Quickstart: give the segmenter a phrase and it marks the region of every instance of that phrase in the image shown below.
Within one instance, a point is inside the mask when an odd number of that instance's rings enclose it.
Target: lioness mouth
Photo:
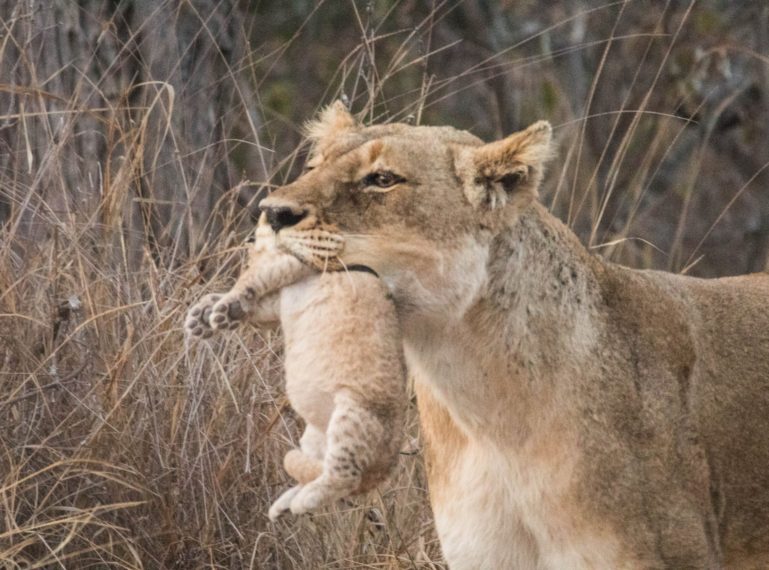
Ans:
[[[378,278],[380,277],[377,272],[370,267],[365,265],[359,264],[355,264],[346,267],[346,271],[356,271],[369,273],[373,275]],[[345,269],[340,269],[341,271]]]
[[[341,253],[344,247],[344,240],[340,235],[318,228],[297,231],[289,228],[282,230],[276,234],[279,249],[294,256],[304,263],[319,270],[330,270],[341,269],[337,256]]]

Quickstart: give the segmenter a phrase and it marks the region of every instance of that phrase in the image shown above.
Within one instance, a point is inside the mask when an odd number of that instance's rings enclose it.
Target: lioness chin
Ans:
[[[571,232],[535,200],[550,148],[551,126],[543,122],[489,145],[467,133],[450,128],[397,125],[360,126],[340,103],[328,108],[309,129],[314,145],[305,175],[263,200],[262,207],[284,250],[319,269],[361,264],[374,268],[391,290],[402,322],[407,363],[415,378],[426,449],[430,494],[444,553],[451,569],[699,568],[765,568],[769,562],[769,275],[708,280],[620,267],[590,255]],[[331,239],[343,241],[343,249],[327,247]]]

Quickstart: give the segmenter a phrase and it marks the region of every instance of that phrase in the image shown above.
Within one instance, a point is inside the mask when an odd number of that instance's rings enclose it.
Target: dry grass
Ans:
[[[86,567],[167,568],[217,567],[240,568],[432,567],[437,551],[425,498],[422,465],[417,455],[403,456],[397,477],[376,494],[321,515],[271,524],[266,519],[267,506],[289,484],[281,465],[283,453],[297,442],[297,424],[282,395],[279,342],[253,331],[186,348],[180,326],[188,305],[208,289],[224,289],[230,276],[214,275],[203,285],[196,258],[171,270],[157,266],[148,254],[134,271],[115,261],[121,252],[93,246],[117,227],[51,223],[51,237],[23,247],[6,232],[0,266],[0,348],[1,398],[0,511],[3,521],[0,537],[0,561],[10,568]],[[240,252],[224,239],[210,244],[214,266],[223,266]],[[415,433],[413,413],[408,431]]]
[[[282,392],[280,338],[262,336],[255,330],[187,347],[180,327],[188,306],[206,291],[225,289],[233,281],[250,221],[240,194],[265,186],[297,158],[295,154],[267,169],[260,184],[238,183],[211,200],[211,185],[239,142],[195,139],[179,106],[200,103],[175,91],[189,86],[168,82],[122,83],[136,46],[108,33],[103,41],[117,54],[103,78],[89,64],[101,55],[97,48],[83,61],[57,67],[58,48],[68,17],[85,18],[74,2],[36,10],[22,3],[1,16],[7,33],[0,41],[0,63],[18,82],[0,85],[9,112],[0,116],[10,148],[0,174],[2,222],[0,236],[0,568],[437,568],[441,559],[431,523],[420,453],[403,455],[397,475],[377,492],[314,516],[269,524],[266,509],[290,482],[282,468],[282,455],[298,442],[299,428]],[[238,109],[249,101],[229,69],[215,80],[235,86],[236,102],[228,137],[237,135]],[[257,133],[246,126],[246,160],[266,164]],[[100,29],[110,33],[124,23],[115,14]],[[410,435],[418,437],[413,408],[407,421]],[[180,27],[197,16],[171,14]],[[250,50],[239,61],[244,67],[253,63]],[[200,19],[200,32],[209,33],[208,21]],[[218,54],[207,52],[197,56],[202,62]]]
[[[253,102],[235,76],[268,66],[263,78],[251,78],[257,94],[283,52],[260,58],[248,49],[214,81],[237,85],[223,140],[195,140],[174,117],[183,101],[170,82],[143,85],[143,97],[118,63],[107,71],[122,78],[116,92],[77,65],[42,69],[36,32],[20,2],[2,22],[7,33],[0,38],[0,63],[18,79],[0,87],[8,103],[0,113],[9,158],[0,174],[0,420],[0,568],[442,568],[428,504],[413,401],[407,427],[416,453],[403,455],[396,476],[378,491],[320,514],[272,524],[265,517],[270,502],[289,484],[280,460],[298,440],[298,424],[282,393],[280,339],[250,331],[186,348],[180,326],[187,307],[203,293],[227,288],[236,272],[250,221],[241,199],[244,191],[280,183],[298,161],[298,152],[272,164],[263,152],[273,145],[257,135],[258,126],[235,112]],[[561,144],[561,161],[551,174],[545,199],[605,254],[639,265],[669,265],[677,271],[691,266],[700,251],[685,248],[682,229],[690,222],[692,188],[708,160],[706,143],[678,148],[689,122],[671,114],[680,100],[660,111],[651,105],[659,77],[633,84],[621,106],[605,112],[592,106],[615,62],[609,57],[619,40],[614,31],[599,44],[605,52],[593,74],[584,113],[559,103],[551,110]],[[447,78],[428,73],[428,61],[454,45],[449,37],[431,44],[432,28],[450,16],[455,4],[439,2],[420,25],[393,38],[369,23],[370,14],[350,8],[362,40],[332,73],[334,85],[344,84],[365,118],[422,119],[444,104],[465,105],[465,94],[506,73],[525,84],[529,67],[570,55],[567,51],[508,61],[504,49]],[[648,197],[670,155],[677,154],[685,180],[672,236],[664,252],[635,236],[638,223],[654,215],[661,197]],[[200,197],[245,145],[249,164],[260,164],[260,184],[233,183],[200,207]],[[661,20],[636,40],[648,50],[633,70],[639,78],[650,45],[673,46],[689,15],[685,10],[668,30]],[[588,116],[602,116],[602,143],[597,152],[588,150]],[[720,221],[747,186],[736,185],[709,219]],[[89,128],[99,132],[99,152],[92,156],[80,140]],[[117,40],[117,32],[103,41],[114,43],[116,62],[137,47]],[[259,107],[280,129],[299,130],[296,122]],[[180,189],[163,211],[162,183],[172,180]],[[191,156],[197,165],[169,175],[164,169]],[[668,54],[663,48],[652,70],[665,68]],[[102,30],[117,30],[123,24],[115,16]],[[539,32],[515,46],[540,41],[547,33]],[[179,232],[158,230],[157,217],[162,221]],[[288,51],[301,30],[279,48]],[[697,239],[713,230],[708,221]],[[574,18],[566,18],[555,26],[568,27]],[[213,36],[206,19],[201,31]],[[552,66],[544,74],[556,82]],[[147,189],[158,179],[156,194]]]
[[[2,449],[0,456],[0,563],[9,568],[94,567],[153,568],[225,567],[230,568],[431,568],[438,559],[419,455],[404,455],[397,476],[377,493],[321,515],[271,524],[265,519],[268,505],[289,483],[282,469],[282,455],[297,442],[298,426],[282,395],[279,339],[261,337],[257,330],[186,348],[180,326],[188,306],[207,290],[226,289],[233,271],[201,278],[201,265],[231,269],[241,252],[227,231],[208,245],[212,260],[201,255],[171,269],[159,266],[147,252],[134,268],[124,261],[127,253],[110,237],[121,234],[123,228],[95,220],[75,223],[46,214],[46,203],[33,200],[15,215],[34,209],[46,236],[34,242],[14,236],[20,220],[12,217],[5,225],[0,263],[0,426]],[[222,220],[224,228],[239,227],[235,216]],[[13,199],[23,201],[27,189],[19,188]],[[409,418],[409,433],[416,434],[414,413]]]

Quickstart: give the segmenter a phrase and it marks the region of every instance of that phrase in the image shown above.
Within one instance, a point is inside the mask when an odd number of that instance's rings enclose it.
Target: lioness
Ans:
[[[572,233],[535,200],[552,139],[550,126],[542,121],[503,140],[486,144],[470,134],[445,127],[416,127],[400,124],[361,127],[340,103],[328,108],[310,130],[315,143],[306,174],[261,202],[284,250],[314,265],[361,264],[373,268],[391,289],[402,323],[407,364],[414,375],[426,449],[430,494],[444,554],[452,569],[695,568],[766,568],[769,558],[769,275],[707,280],[621,267],[591,256]],[[324,237],[332,233],[345,243],[341,252],[325,255]]]
[[[307,423],[298,449],[289,450],[284,459],[285,470],[299,483],[284,492],[271,506],[268,517],[273,521],[288,510],[296,515],[315,510],[345,496],[369,490],[385,479],[396,463],[402,437],[402,421],[406,403],[406,383],[400,327],[393,303],[384,284],[370,269],[316,273],[293,256],[279,251],[275,245],[275,234],[263,219],[257,228],[255,243],[250,247],[248,264],[229,293],[206,295],[189,310],[184,328],[190,336],[209,338],[215,331],[232,330],[243,320],[255,318],[265,323],[280,320],[285,342],[286,391],[292,406]],[[342,242],[331,238],[325,241],[327,251],[338,249]]]

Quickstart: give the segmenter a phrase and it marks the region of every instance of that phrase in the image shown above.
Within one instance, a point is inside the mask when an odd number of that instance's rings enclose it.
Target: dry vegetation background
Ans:
[[[297,438],[297,422],[281,396],[280,343],[253,331],[185,349],[180,323],[188,304],[206,291],[225,288],[233,280],[259,197],[296,174],[302,163],[301,123],[343,92],[364,121],[405,120],[427,124],[450,123],[491,139],[545,117],[555,124],[559,150],[542,198],[597,251],[623,263],[710,276],[761,270],[769,248],[769,10],[764,2],[702,1],[476,0],[393,1],[225,0],[0,0],[0,568],[442,568],[426,496],[414,410],[408,423],[417,453],[403,456],[396,477],[377,493],[341,505],[336,511],[272,525],[266,519],[267,506],[288,483],[279,460]]]

